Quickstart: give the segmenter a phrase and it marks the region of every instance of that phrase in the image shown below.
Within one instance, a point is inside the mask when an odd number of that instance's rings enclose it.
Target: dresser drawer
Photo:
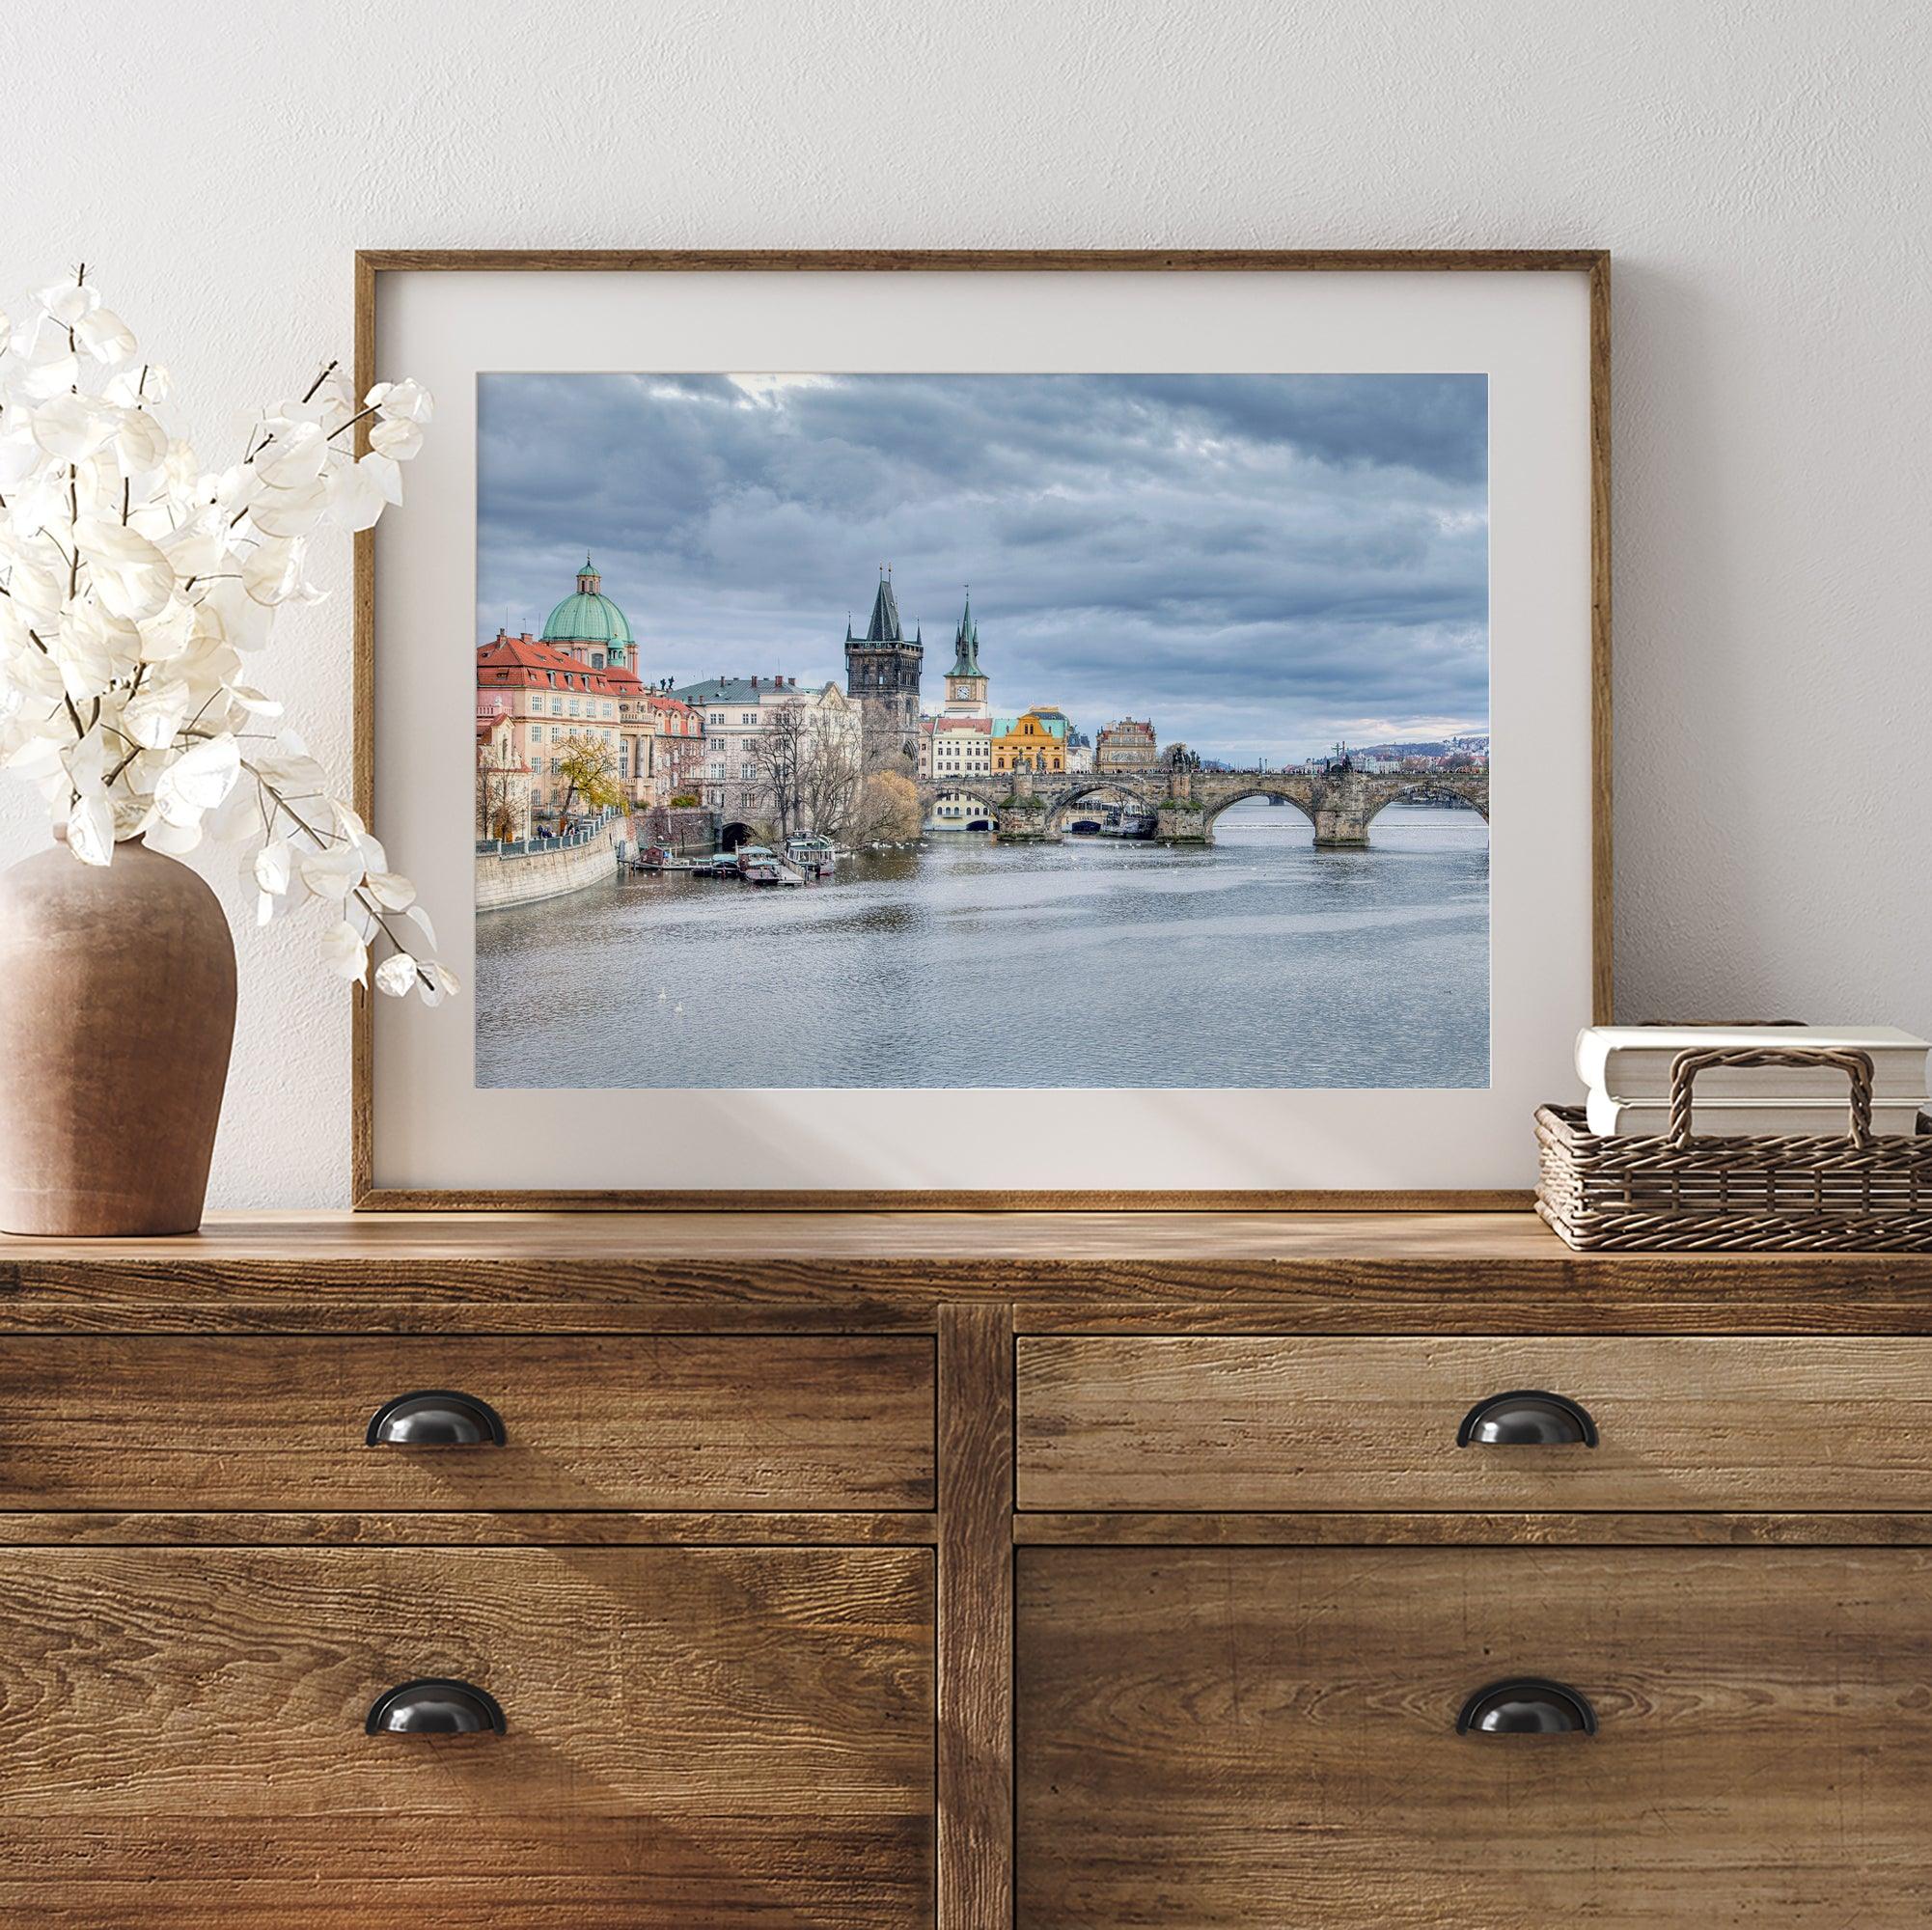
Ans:
[[[1932,1558],[1919,1550],[1020,1550],[1018,1576],[1020,1930],[1538,1930],[1572,1923],[1656,1930],[1665,1925],[1921,1926],[1932,1915]],[[1553,1677],[1588,1703],[1597,1732],[1458,1734],[1457,1718],[1473,1692],[1511,1676]],[[1519,1695],[1518,1706],[1560,1708],[1549,1689]]]
[[[569,1338],[15,1337],[0,1342],[0,1509],[378,1509],[393,1508],[861,1509],[931,1507],[934,1482],[934,1348],[928,1337],[623,1336]],[[453,1391],[483,1406],[479,1445],[367,1445],[370,1422],[395,1398],[424,1390]],[[417,1412],[400,1432],[444,1431],[466,1411],[445,1400],[440,1414]],[[503,1445],[488,1445],[488,1413],[501,1420]]]
[[[1018,1503],[1038,1510],[1884,1510],[1932,1507],[1932,1341],[1890,1338],[1527,1338],[1135,1337],[1027,1337],[1018,1342]],[[1584,1409],[1597,1445],[1457,1445],[1477,1404],[1527,1389],[1563,1396]],[[1504,1433],[1561,1431],[1562,1414],[1518,1402],[1490,1411]]]
[[[16,1551],[0,1558],[0,1921],[118,1930],[300,1925],[328,1930],[405,1923],[433,1930],[721,1930],[723,1926],[912,1926],[931,1922],[934,1726],[932,1556],[925,1550],[650,1549],[480,1551]],[[469,1735],[365,1733],[366,1714],[382,1693],[417,1677],[456,1677],[496,1698],[506,1730]]]

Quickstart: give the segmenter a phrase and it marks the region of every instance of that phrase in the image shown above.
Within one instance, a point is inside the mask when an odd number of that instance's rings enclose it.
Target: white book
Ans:
[[[1585,1086],[1617,1100],[1661,1100],[1669,1097],[1671,1062],[1690,1048],[1756,1049],[1794,1046],[1861,1051],[1871,1057],[1874,1099],[1922,1104],[1927,1089],[1928,1041],[1893,1027],[1669,1027],[1598,1026],[1584,1029],[1578,1035],[1575,1063]],[[1846,1075],[1832,1067],[1772,1068],[1716,1068],[1699,1073],[1694,1089],[1698,1100],[1799,1100],[1823,1103],[1847,1092]]]
[[[1842,1099],[1836,1104],[1801,1100],[1756,1102],[1718,1101],[1708,1104],[1699,1096],[1694,1099],[1692,1120],[1693,1135],[1703,1137],[1843,1135],[1848,1131],[1849,1109]],[[1599,1136],[1664,1136],[1670,1126],[1668,1101],[1619,1099],[1593,1089],[1586,1102],[1588,1131]],[[1932,1105],[1922,1094],[1918,1099],[1873,1102],[1871,1130],[1884,1137],[1916,1135],[1918,1115]]]

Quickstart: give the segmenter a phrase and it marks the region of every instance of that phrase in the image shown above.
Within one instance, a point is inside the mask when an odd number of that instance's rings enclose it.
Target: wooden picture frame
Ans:
[[[358,394],[377,380],[378,310],[384,279],[408,274],[815,273],[1072,274],[1373,272],[1583,276],[1587,287],[1589,668],[1589,1020],[1606,1023],[1612,1011],[1610,255],[1604,250],[1302,250],[538,251],[387,249],[360,251],[355,258],[354,355]],[[373,999],[368,988],[356,989],[352,1058],[352,1202],[358,1211],[613,1210],[770,1211],[950,1210],[981,1212],[1237,1210],[1493,1211],[1520,1209],[1530,1203],[1527,1190],[580,1190],[424,1189],[377,1184]],[[354,806],[376,822],[376,534],[366,531],[355,538],[353,591]]]

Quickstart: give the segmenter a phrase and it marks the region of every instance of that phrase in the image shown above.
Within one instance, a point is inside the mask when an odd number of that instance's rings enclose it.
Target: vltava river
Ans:
[[[626,876],[566,897],[479,917],[477,943],[477,1084],[487,1088],[1035,1087],[1482,1087],[1488,1080],[1487,830],[1474,812],[1394,805],[1374,819],[1367,852],[1315,851],[1300,813],[1255,803],[1228,810],[1205,851],[1090,839],[1010,847],[960,833],[930,839],[921,850],[842,859],[835,879],[803,889],[755,888],[732,882]]]

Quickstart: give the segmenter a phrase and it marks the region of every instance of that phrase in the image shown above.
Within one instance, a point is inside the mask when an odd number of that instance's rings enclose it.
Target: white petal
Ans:
[[[144,409],[127,409],[123,414],[115,436],[116,454],[123,472],[130,477],[162,468],[168,457],[170,443],[166,430],[154,416]]]
[[[20,421],[0,434],[0,490],[12,490],[38,467],[43,459],[43,453],[34,438],[31,417],[23,417]],[[12,423],[16,410],[0,419]]]
[[[370,402],[378,408],[384,417],[402,419],[426,425],[433,414],[433,400],[429,392],[414,380],[406,379],[390,385],[380,385],[371,392]]]
[[[327,437],[318,423],[298,423],[275,429],[272,440],[256,455],[253,465],[265,485],[288,488],[319,477],[328,455]]]
[[[158,616],[141,621],[139,625],[141,659],[150,663],[162,663],[177,660],[187,652],[193,641],[197,612],[192,604],[176,597]]]
[[[341,900],[364,880],[365,868],[362,854],[354,844],[345,841],[303,855],[299,862],[299,872],[309,891],[317,896]]]
[[[288,891],[291,878],[294,853],[293,848],[286,839],[278,839],[267,843],[254,856],[253,876],[260,890],[264,894],[280,896]]]
[[[409,460],[420,451],[425,436],[419,423],[404,418],[384,416],[372,427],[369,437],[371,448],[397,461]]]
[[[357,982],[365,982],[368,963],[367,948],[352,924],[345,921],[325,931],[322,940],[322,949],[325,961],[331,969],[345,978]]]
[[[184,856],[196,849],[204,840],[199,815],[189,822],[176,822],[163,816],[157,818],[144,833],[144,841],[149,848],[172,856]]]
[[[104,791],[77,796],[70,809],[67,820],[69,849],[84,863],[98,867],[110,865],[113,856],[115,825],[113,809]]]
[[[419,901],[407,906],[407,916],[416,924],[428,942],[428,949],[432,952],[439,948],[433,924],[427,910]]]
[[[80,372],[78,359],[70,353],[29,364],[20,380],[21,393],[29,400],[41,400],[78,388]]]
[[[142,534],[103,518],[83,520],[75,526],[74,538],[91,572],[93,587],[102,605],[116,616],[136,623],[160,615],[174,593],[174,567],[167,555]]]
[[[353,532],[372,528],[382,514],[386,500],[381,485],[374,474],[359,463],[345,461],[331,464],[325,478],[328,494],[328,510],[331,520],[344,529]]]
[[[286,710],[283,703],[249,686],[238,684],[230,684],[227,691],[231,699],[249,714],[266,719],[280,718]]]
[[[91,398],[70,393],[57,395],[36,406],[31,416],[33,438],[43,452],[63,461],[73,462],[92,455],[113,437],[118,427],[117,413],[100,407]]]
[[[97,361],[112,364],[124,362],[135,353],[137,345],[133,334],[120,318],[104,309],[97,308],[76,320],[74,326],[77,340]]]
[[[409,953],[399,951],[388,957],[376,969],[374,977],[377,989],[391,997],[405,997],[417,984],[419,977],[417,962]]]
[[[407,877],[395,872],[372,870],[367,875],[366,884],[370,893],[384,909],[392,911],[405,911],[413,902],[417,894],[414,885]]]
[[[189,685],[182,678],[162,676],[152,677],[124,703],[120,728],[142,748],[157,750],[167,748],[186,716],[193,697]]]
[[[309,535],[319,522],[328,505],[329,494],[327,482],[320,476],[292,487],[265,486],[250,506],[249,517],[262,533],[272,538],[295,538]]]
[[[401,472],[400,465],[392,458],[375,450],[358,459],[357,468],[368,471],[376,482],[385,501],[393,506],[402,503]]]
[[[243,563],[241,573],[243,587],[250,600],[265,607],[271,607],[287,599],[295,590],[300,580],[302,554],[299,538],[271,538],[255,546]]]
[[[215,809],[228,795],[239,776],[239,749],[234,737],[225,733],[213,738],[199,740],[169,764],[155,785],[156,805],[170,823],[179,823],[191,813],[197,819],[202,813]]]
[[[46,314],[63,326],[72,326],[98,308],[101,300],[98,290],[92,286],[71,281],[53,284],[39,291],[37,299]]]

